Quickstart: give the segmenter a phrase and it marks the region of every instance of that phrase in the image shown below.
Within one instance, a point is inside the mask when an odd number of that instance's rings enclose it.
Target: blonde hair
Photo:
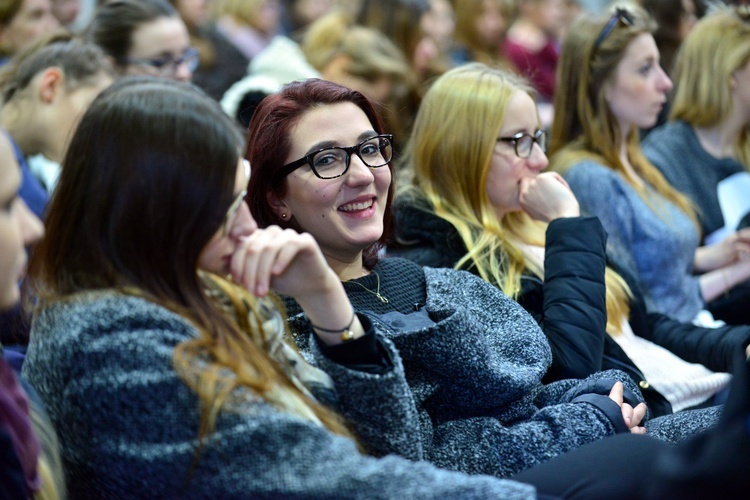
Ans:
[[[372,80],[382,77],[389,77],[397,84],[402,84],[408,80],[410,70],[409,65],[400,49],[384,35],[376,30],[354,25],[350,17],[341,12],[334,12],[315,21],[308,29],[303,39],[301,48],[307,60],[312,66],[320,71],[335,57],[342,54],[348,57],[350,61],[346,71],[353,75]]]
[[[232,18],[241,23],[252,27],[258,29],[259,27],[256,22],[257,17],[267,0],[215,0],[211,5],[213,15],[217,17],[222,16],[227,16]]]
[[[554,100],[554,113],[549,150],[552,169],[564,173],[573,165],[585,159],[590,159],[605,165],[622,176],[625,180],[649,206],[653,206],[645,186],[631,178],[620,159],[621,146],[625,141],[628,159],[633,168],[654,190],[689,216],[698,228],[695,211],[688,198],[680,193],[668,183],[661,173],[647,160],[640,147],[639,131],[633,127],[625,138],[605,98],[607,86],[611,84],[628,45],[639,35],[653,33],[655,24],[643,9],[630,5],[627,10],[633,22],[625,25],[621,20],[604,39],[596,46],[599,37],[610,18],[579,17],[571,26],[563,42],[557,73],[557,90]],[[657,214],[661,211],[654,207]]]
[[[60,448],[56,433],[47,415],[39,408],[33,398],[29,398],[29,415],[36,435],[40,442],[41,452],[37,461],[37,471],[41,479],[41,488],[34,495],[35,500],[61,500],[67,498],[64,471],[60,454]]]
[[[672,106],[670,118],[684,121],[695,127],[708,127],[717,125],[728,119],[733,110],[732,87],[733,74],[750,62],[750,11],[746,8],[724,8],[700,20],[683,43],[678,55],[674,74],[676,85],[676,92]],[[750,124],[745,124],[744,130],[734,147],[737,158],[746,168],[750,170]]]
[[[533,96],[533,92],[527,83],[519,76],[478,63],[472,63],[452,70],[438,78],[426,94],[415,123],[406,153],[406,164],[413,176],[413,183],[427,208],[454,226],[468,251],[456,264],[455,268],[472,268],[485,280],[496,285],[509,297],[517,298],[521,290],[521,277],[527,269],[543,279],[544,271],[525,257],[518,244],[544,246],[547,225],[533,220],[524,212],[511,212],[499,220],[488,196],[486,183],[496,142],[504,122],[506,109],[513,95],[520,91]],[[628,315],[629,290],[623,279],[607,268],[606,275],[608,316],[615,319],[608,327],[608,332],[620,332],[618,320]]]

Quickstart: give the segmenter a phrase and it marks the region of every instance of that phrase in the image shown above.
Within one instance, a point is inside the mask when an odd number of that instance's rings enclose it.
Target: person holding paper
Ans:
[[[674,74],[676,89],[670,122],[652,132],[644,141],[643,150],[647,157],[661,172],[672,186],[687,196],[695,208],[704,243],[713,246],[726,239],[746,238],[749,232],[740,230],[740,221],[750,210],[750,172],[750,78],[750,11],[746,8],[722,10],[701,20],[685,41],[678,57]],[[742,321],[732,311],[735,302],[746,302],[750,296],[750,285],[733,286],[742,282],[742,273],[726,273],[722,279],[726,292],[734,288],[728,297],[721,297],[718,304],[711,307],[715,314],[733,322]],[[748,254],[740,249],[735,257],[748,259]]]
[[[568,91],[557,92],[554,104],[555,116],[551,130],[550,163],[552,169],[563,174],[579,202],[582,212],[598,216],[607,232],[611,255],[621,267],[636,278],[649,310],[662,313],[680,321],[706,326],[715,326],[713,301],[722,300],[727,291],[750,278],[750,231],[737,232],[716,245],[700,246],[699,225],[694,206],[687,197],[674,188],[644,155],[639,143],[639,129],[653,126],[673,85],[660,66],[659,53],[652,35],[655,24],[641,8],[616,8],[609,18],[582,17],[574,23],[562,45],[557,81],[566,83]],[[749,324],[747,307],[738,302],[729,306],[728,316],[717,314],[719,318],[738,324]]]

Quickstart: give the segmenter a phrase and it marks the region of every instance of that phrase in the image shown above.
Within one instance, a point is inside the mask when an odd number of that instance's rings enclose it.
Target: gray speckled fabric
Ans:
[[[607,394],[614,380],[622,380],[637,398],[642,397],[636,387],[624,373],[612,371],[595,374],[587,382],[568,380],[542,386],[541,381],[551,362],[551,351],[545,336],[531,316],[497,289],[470,273],[448,269],[422,268],[404,259],[386,258],[375,267],[380,280],[380,292],[390,300],[386,305],[358,284],[347,282],[345,288],[356,309],[365,312],[396,346],[400,354],[421,424],[421,439],[425,458],[442,467],[473,473],[480,473],[506,477],[590,442],[615,433],[615,427],[605,411],[588,403],[573,403],[582,394]],[[380,320],[379,316],[395,310],[408,314],[415,304],[423,304],[434,324],[417,330],[393,330]],[[296,303],[288,298],[287,303],[295,339],[303,352],[311,353],[310,327]],[[603,405],[612,404],[615,418],[621,418],[618,407],[605,396],[599,396]],[[375,285],[373,274],[363,279],[372,290]]]
[[[691,322],[704,307],[698,279],[692,272],[695,252],[699,242],[698,230],[687,215],[649,188],[650,207],[620,175],[607,167],[593,161],[583,161],[571,167],[565,174],[565,178],[578,199],[582,211],[598,217],[608,234],[608,245],[618,261],[636,279],[645,299],[647,308],[685,322]]]
[[[230,409],[220,412],[215,431],[204,443],[201,458],[191,476],[189,470],[196,451],[199,416],[198,397],[178,378],[172,364],[174,346],[198,334],[185,319],[144,299],[108,292],[81,294],[46,306],[35,318],[24,373],[41,395],[59,435],[71,498],[437,498],[534,498],[533,487],[515,482],[440,470],[429,464],[391,456],[378,459],[360,455],[352,441],[334,435],[311,421],[277,410],[247,390],[237,389]],[[415,460],[422,457],[415,403],[404,379],[403,369],[393,345],[386,341],[382,344],[394,362],[394,369],[380,376],[351,371],[323,359],[315,347],[308,353],[326,369],[339,390],[339,404],[357,417],[354,430],[361,433],[364,447],[390,449]],[[379,435],[381,443],[377,446],[367,441]]]

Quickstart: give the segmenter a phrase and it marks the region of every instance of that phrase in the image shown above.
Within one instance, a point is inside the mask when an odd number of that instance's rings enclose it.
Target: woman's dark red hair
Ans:
[[[246,157],[252,165],[252,173],[249,184],[247,200],[252,214],[260,227],[276,225],[301,231],[294,220],[286,221],[277,216],[268,201],[268,194],[273,193],[281,198],[286,194],[286,185],[285,178],[277,173],[285,163],[291,149],[290,136],[291,130],[306,112],[316,107],[346,102],[350,102],[361,108],[378,134],[386,133],[383,123],[371,102],[361,93],[331,82],[317,79],[289,83],[277,93],[268,96],[257,106],[249,125]],[[388,193],[384,215],[384,232],[380,239],[364,251],[363,264],[370,269],[377,261],[378,252],[383,248],[390,233],[393,190],[392,186]],[[393,175],[393,162],[387,166]]]

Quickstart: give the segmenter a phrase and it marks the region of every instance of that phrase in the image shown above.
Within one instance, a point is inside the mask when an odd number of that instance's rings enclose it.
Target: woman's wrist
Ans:
[[[331,270],[332,279],[326,279],[315,292],[304,296],[295,296],[296,300],[304,312],[319,338],[328,345],[332,345],[361,337],[364,333],[360,323],[341,283]]]
[[[364,336],[365,331],[356,313],[352,310],[351,318],[347,324],[342,328],[338,326],[331,328],[320,326],[310,321],[310,323],[317,337],[325,344],[331,346],[340,344],[355,340]]]

